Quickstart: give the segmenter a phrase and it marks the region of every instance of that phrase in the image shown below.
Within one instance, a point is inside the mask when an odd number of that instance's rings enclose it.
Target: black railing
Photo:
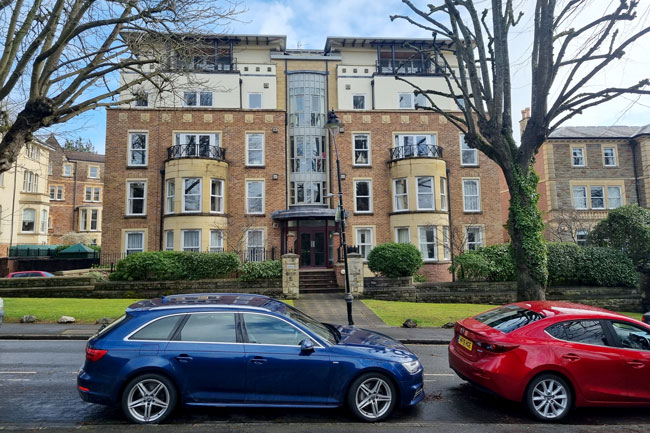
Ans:
[[[443,149],[440,147],[435,145],[421,144],[416,145],[406,145],[393,148],[389,150],[390,154],[389,161],[393,161],[406,158],[416,158],[420,157],[437,158],[442,158]]]
[[[221,147],[203,144],[182,144],[180,145],[174,145],[168,148],[168,159],[189,158],[204,158],[220,160],[225,160],[225,149]]]
[[[337,262],[342,262],[344,257],[343,252],[343,245],[339,245],[339,246],[337,250]],[[358,246],[347,246],[347,250],[348,254],[355,253],[359,253],[360,251]]]
[[[393,62],[389,59],[383,59],[379,62],[376,62],[376,70],[377,74],[388,75],[443,75],[448,74],[448,68],[443,64],[437,64],[432,61],[426,61],[423,63],[418,60],[401,60],[396,59],[393,67]]]

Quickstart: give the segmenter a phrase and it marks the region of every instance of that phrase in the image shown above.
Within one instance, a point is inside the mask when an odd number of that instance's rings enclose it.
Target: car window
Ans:
[[[623,347],[632,349],[650,351],[650,333],[643,328],[629,323],[619,322],[611,322],[612,325]]]
[[[236,335],[235,318],[234,313],[196,313],[190,315],[179,334],[179,338],[181,341],[221,343],[237,343]]]
[[[170,340],[171,335],[179,321],[184,316],[180,315],[176,315],[174,316],[170,316],[155,320],[146,325],[129,338],[131,340]]]
[[[488,311],[474,317],[474,319],[486,325],[506,333],[511,332],[538,320],[544,318],[544,315],[524,308],[516,305],[509,305]]]
[[[274,317],[266,315],[245,313],[244,316],[245,327],[248,335],[248,342],[258,344],[293,345],[299,345],[302,340],[309,337],[292,325],[284,321]]]
[[[546,328],[546,332],[558,339],[578,343],[605,346],[609,345],[600,322],[596,320],[575,320],[558,323]]]

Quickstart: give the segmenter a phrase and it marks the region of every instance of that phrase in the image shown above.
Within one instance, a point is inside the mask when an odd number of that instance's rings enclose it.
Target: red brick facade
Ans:
[[[104,189],[104,155],[79,152],[66,152],[55,141],[47,140],[55,150],[50,153],[50,162],[51,172],[48,176],[48,192],[50,196],[50,219],[48,233],[50,237],[50,244],[68,243],[72,241],[101,244],[102,232],[102,212]],[[80,213],[84,210],[94,209],[98,211],[98,218],[96,230],[90,224],[90,216],[88,212],[85,231],[80,225]],[[91,178],[89,170],[91,166],[98,168],[98,178]],[[91,188],[90,200],[86,200],[86,188]],[[65,239],[64,235],[77,232],[77,236],[67,236],[71,239]],[[65,165],[70,166],[69,176],[65,171]],[[99,200],[96,200],[96,191],[99,187]]]

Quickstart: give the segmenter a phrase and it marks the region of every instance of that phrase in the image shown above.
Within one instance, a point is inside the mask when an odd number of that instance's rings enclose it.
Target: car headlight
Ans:
[[[414,374],[418,372],[422,368],[420,362],[417,360],[413,360],[415,361],[411,361],[402,363],[402,365],[410,374]]]

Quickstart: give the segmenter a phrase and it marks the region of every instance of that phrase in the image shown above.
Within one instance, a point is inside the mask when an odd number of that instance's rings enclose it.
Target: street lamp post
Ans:
[[[346,237],[346,222],[345,211],[343,205],[343,196],[341,182],[340,160],[336,140],[336,134],[342,125],[333,109],[328,113],[328,118],[326,126],[330,133],[331,140],[334,145],[336,157],[337,176],[338,184],[338,195],[339,199],[338,212],[340,215],[341,239],[343,250],[345,273],[345,299],[347,308],[348,324],[354,325],[352,314],[352,305],[353,297],[350,290],[349,275]]]

